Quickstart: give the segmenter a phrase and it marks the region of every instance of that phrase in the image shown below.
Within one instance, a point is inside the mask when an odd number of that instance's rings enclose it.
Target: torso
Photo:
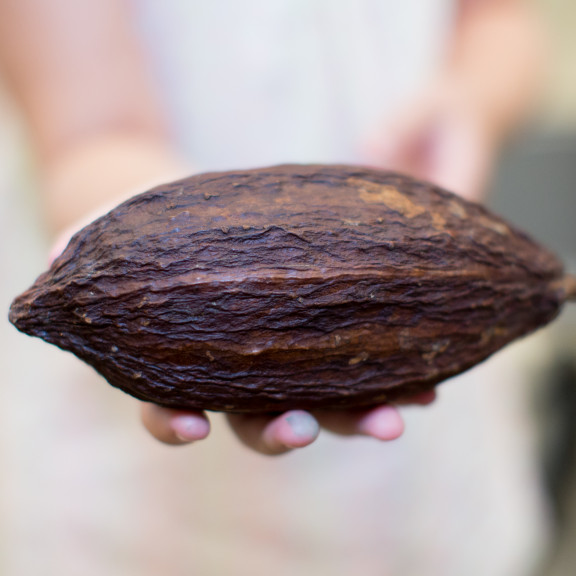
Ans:
[[[442,55],[453,12],[453,0],[277,0],[273,2],[225,0],[176,0],[160,3],[155,0],[141,1],[141,26],[156,64],[156,76],[178,137],[191,161],[200,170],[252,167],[289,162],[359,162],[364,140],[382,118],[414,93],[436,68]]]

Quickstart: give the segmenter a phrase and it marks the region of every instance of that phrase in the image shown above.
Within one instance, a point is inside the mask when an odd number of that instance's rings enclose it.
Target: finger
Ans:
[[[175,410],[162,407],[149,403],[143,403],[141,409],[141,418],[144,425],[149,432],[158,440],[164,443],[172,445],[180,445],[189,443],[203,439],[207,437],[210,431],[210,424],[208,419],[205,414],[199,411],[187,411]]]
[[[425,392],[400,400],[395,403],[398,405],[415,405],[426,406],[434,402],[437,398],[437,394],[435,390],[431,390],[426,392]]]
[[[316,418],[322,427],[334,433],[347,436],[354,435],[363,435],[386,441],[397,439],[401,436],[404,430],[404,422],[397,408],[391,405],[383,405],[371,409],[343,412],[327,412],[315,413]]]
[[[49,266],[63,253],[74,234],[80,230],[105,212],[108,208],[112,208],[115,206],[111,205],[91,213],[75,223],[75,224],[67,228],[60,232],[50,250],[48,258]]]
[[[118,196],[115,200],[107,202],[89,213],[72,225],[62,230],[58,235],[50,250],[47,263],[51,266],[55,259],[63,253],[74,234],[98,218],[111,210],[123,200],[128,199],[135,191]]]
[[[48,258],[48,263],[50,266],[59,255],[63,252],[67,245],[71,237],[71,234],[66,233],[59,236],[55,242],[50,250]]]
[[[229,414],[228,419],[232,428],[240,440],[247,446],[263,454],[272,455],[277,455],[285,453],[295,448],[299,448],[309,445],[317,438],[319,431],[319,425],[315,418],[307,412],[299,410],[293,410],[277,416],[256,416],[240,414]]]

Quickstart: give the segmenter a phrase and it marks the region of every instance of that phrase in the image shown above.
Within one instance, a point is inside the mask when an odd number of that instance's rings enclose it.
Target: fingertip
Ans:
[[[314,442],[318,435],[320,428],[318,423],[314,417],[308,412],[297,410],[284,413],[269,422],[263,430],[261,435],[262,449],[265,453],[274,454],[281,454],[298,448],[302,448],[309,445]]]
[[[48,257],[48,265],[51,266],[54,261],[58,258],[65,249],[68,243],[69,238],[67,234],[58,238],[50,250]]]
[[[189,412],[171,409],[148,403],[143,403],[141,411],[141,416],[142,422],[150,434],[160,442],[171,445],[180,445],[204,439],[209,434],[210,428],[210,424],[208,418],[201,412]]]
[[[170,421],[170,426],[177,438],[183,442],[188,443],[204,439],[210,434],[210,422],[204,415],[196,413],[190,413],[188,414],[180,414],[172,417]]]
[[[362,434],[384,441],[389,441],[397,439],[403,434],[405,427],[404,421],[400,413],[394,406],[385,405],[377,408],[369,412],[358,424],[358,429]]]
[[[319,433],[319,424],[313,416],[305,411],[295,410],[278,415],[256,415],[228,414],[228,420],[232,428],[240,440],[248,447],[262,454],[269,455],[278,455],[286,453],[294,449],[305,447],[314,442]]]
[[[316,440],[320,431],[320,427],[318,422],[310,413],[299,410],[294,410],[283,415],[284,426],[279,426],[279,438],[287,448],[300,448],[309,445]]]

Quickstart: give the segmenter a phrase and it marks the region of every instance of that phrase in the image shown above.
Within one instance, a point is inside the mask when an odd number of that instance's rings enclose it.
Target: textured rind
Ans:
[[[430,389],[436,384],[475,365],[512,340],[550,322],[565,299],[562,266],[553,255],[485,209],[431,185],[397,174],[350,166],[292,166],[199,175],[162,186],[128,200],[75,235],[62,255],[11,307],[10,320],[23,332],[43,338],[88,362],[112,384],[141,399],[172,407],[247,412],[363,406],[397,399]]]

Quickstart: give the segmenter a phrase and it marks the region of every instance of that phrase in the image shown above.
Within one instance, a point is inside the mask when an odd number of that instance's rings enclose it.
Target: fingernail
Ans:
[[[285,418],[295,436],[299,438],[307,438],[311,437],[314,438],[319,434],[319,425],[315,418],[306,412],[292,412]]]
[[[172,427],[177,438],[184,442],[191,442],[205,438],[209,432],[209,423],[204,419],[192,416],[177,416],[172,419]]]

